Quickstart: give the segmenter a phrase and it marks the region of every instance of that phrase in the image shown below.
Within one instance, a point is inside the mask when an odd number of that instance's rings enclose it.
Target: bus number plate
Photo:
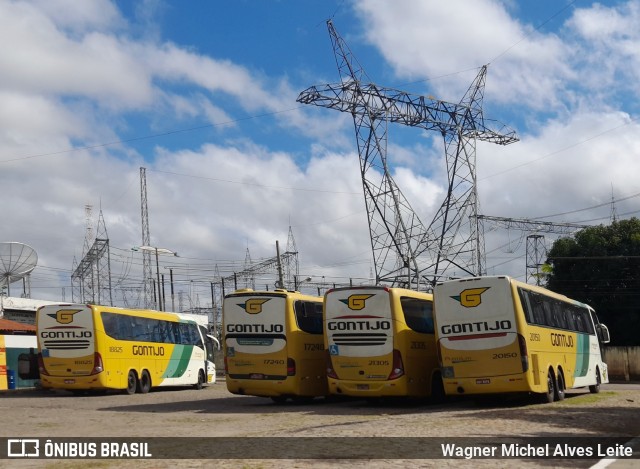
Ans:
[[[357,384],[357,390],[369,390],[369,385],[367,384]]]
[[[490,384],[490,379],[486,378],[488,379],[478,379],[476,380],[476,384],[482,385],[483,384]]]
[[[64,382],[64,384],[75,384],[75,380],[73,379],[65,379]]]
[[[264,375],[259,373],[255,373],[250,375],[250,379],[264,379]]]

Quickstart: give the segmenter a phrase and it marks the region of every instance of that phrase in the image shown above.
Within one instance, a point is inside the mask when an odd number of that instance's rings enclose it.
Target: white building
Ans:
[[[41,306],[59,303],[57,302],[27,298],[9,297],[0,295],[0,318],[14,321],[26,324],[35,324],[36,310]]]

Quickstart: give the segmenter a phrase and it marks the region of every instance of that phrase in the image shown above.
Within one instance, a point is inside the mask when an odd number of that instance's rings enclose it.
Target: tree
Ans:
[[[612,345],[640,345],[640,265],[640,220],[634,217],[628,220],[615,221],[609,226],[600,225],[584,229],[577,233],[574,238],[562,238],[556,241],[549,252],[547,262],[553,267],[546,283],[549,289],[590,305],[595,309],[601,321],[610,328]]]

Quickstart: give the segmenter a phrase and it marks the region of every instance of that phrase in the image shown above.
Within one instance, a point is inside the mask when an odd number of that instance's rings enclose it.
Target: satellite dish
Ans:
[[[30,274],[37,265],[37,254],[35,250],[29,246],[25,244],[17,242],[0,242],[0,287],[7,285],[7,290],[10,284],[15,281],[23,278]]]

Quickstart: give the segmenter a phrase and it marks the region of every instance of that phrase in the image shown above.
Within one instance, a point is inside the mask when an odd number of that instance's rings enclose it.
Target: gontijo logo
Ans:
[[[265,299],[263,298],[253,298],[248,300],[242,304],[237,305],[244,309],[248,314],[258,314],[262,312],[262,305],[270,300],[270,298]]]
[[[338,300],[347,305],[348,308],[352,310],[361,310],[365,308],[366,304],[366,300],[373,296],[373,294],[355,294],[350,296],[346,299]]]
[[[491,287],[482,287],[478,288],[466,289],[461,292],[460,295],[450,296],[457,301],[463,306],[468,308],[480,306],[481,302],[481,295]]]
[[[81,311],[81,309],[63,309],[58,311],[54,314],[49,314],[47,315],[55,319],[58,323],[63,324],[68,324],[73,322],[73,318],[75,314]]]

